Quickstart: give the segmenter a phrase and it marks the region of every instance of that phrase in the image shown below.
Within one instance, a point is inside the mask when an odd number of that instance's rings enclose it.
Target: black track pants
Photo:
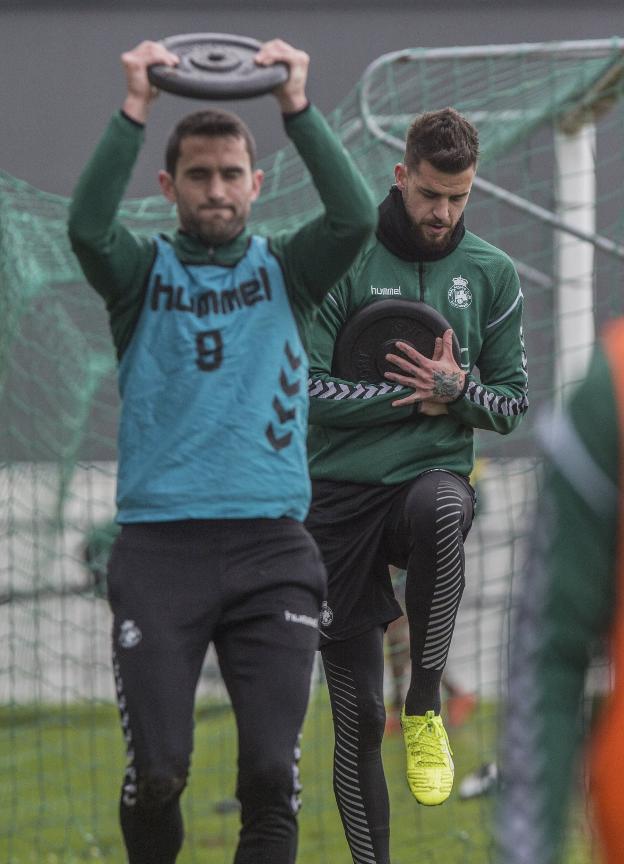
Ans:
[[[183,831],[179,800],[187,780],[193,741],[193,714],[195,691],[208,645],[212,640],[236,717],[239,751],[237,786],[242,823],[235,864],[294,864],[296,853],[299,780],[297,766],[300,731],[308,701],[311,672],[319,635],[316,626],[325,577],[316,548],[301,525],[289,520],[221,521],[124,526],[111,557],[108,595],[114,613],[113,652],[119,707],[129,757],[121,795],[120,818],[130,864],[173,864],[182,845]]]

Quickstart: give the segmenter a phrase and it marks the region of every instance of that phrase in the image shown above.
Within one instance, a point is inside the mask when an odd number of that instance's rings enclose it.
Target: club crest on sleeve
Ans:
[[[452,285],[448,291],[448,298],[449,302],[453,307],[463,309],[471,305],[472,301],[472,293],[468,285],[468,280],[460,275],[452,278]]]

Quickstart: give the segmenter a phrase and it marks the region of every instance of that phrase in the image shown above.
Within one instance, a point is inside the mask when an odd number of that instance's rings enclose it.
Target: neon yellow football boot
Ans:
[[[419,803],[429,806],[438,805],[444,802],[449,796],[452,788],[454,775],[454,766],[448,737],[440,716],[435,714],[433,710],[427,711],[425,715],[406,715],[404,706],[401,713],[401,724],[406,748],[407,762],[407,779],[411,792]]]

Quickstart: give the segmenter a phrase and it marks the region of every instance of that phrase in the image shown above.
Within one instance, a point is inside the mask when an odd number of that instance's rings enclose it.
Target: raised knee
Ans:
[[[145,809],[156,810],[160,809],[179,797],[186,785],[187,779],[187,771],[182,770],[165,773],[149,773],[138,779],[137,787],[137,804]]]
[[[411,526],[412,531],[421,533],[433,531],[436,520],[436,500],[435,495],[415,494],[415,490],[412,490],[405,502],[404,508],[405,512],[405,516]]]

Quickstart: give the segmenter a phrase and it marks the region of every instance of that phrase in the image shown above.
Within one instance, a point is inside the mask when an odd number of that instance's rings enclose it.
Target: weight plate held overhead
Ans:
[[[148,78],[155,87],[185,97],[217,100],[250,98],[269,92],[287,80],[289,73],[288,66],[282,62],[268,66],[258,66],[254,59],[261,46],[260,41],[251,38],[221,33],[200,33],[166,37],[160,41],[170,51],[178,56],[181,62],[173,68],[160,63],[148,67]]]
[[[366,381],[370,383],[389,382],[384,376],[385,371],[402,371],[386,360],[386,353],[402,354],[395,346],[396,340],[405,342],[429,358],[433,356],[436,337],[441,336],[451,326],[442,314],[425,303],[418,301],[388,299],[372,302],[360,310],[348,320],[341,330],[335,343],[332,366],[332,375],[350,381]],[[456,362],[460,365],[460,348],[457,338],[453,334],[453,354]]]

